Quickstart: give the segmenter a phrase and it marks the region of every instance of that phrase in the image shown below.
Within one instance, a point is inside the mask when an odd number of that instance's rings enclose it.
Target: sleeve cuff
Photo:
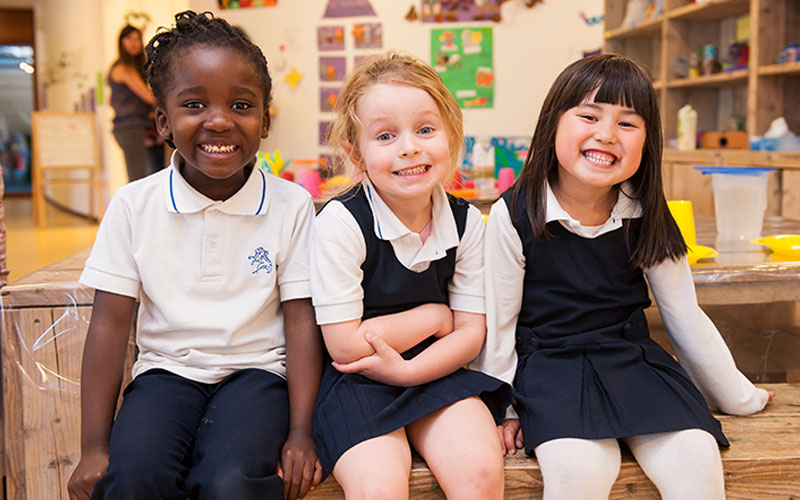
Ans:
[[[483,295],[469,295],[461,293],[453,293],[451,292],[449,296],[450,306],[451,309],[460,311],[481,314],[486,314],[485,300]]]
[[[350,303],[318,306],[316,304],[314,307],[317,324],[321,325],[344,322],[362,318],[363,311],[362,308],[362,301]]]
[[[281,301],[285,301],[297,299],[311,298],[311,288],[309,280],[303,280],[301,281],[297,281],[282,283],[279,285]]]
[[[95,289],[139,299],[141,285],[138,280],[109,273],[86,266],[84,269],[78,281],[84,285]]]

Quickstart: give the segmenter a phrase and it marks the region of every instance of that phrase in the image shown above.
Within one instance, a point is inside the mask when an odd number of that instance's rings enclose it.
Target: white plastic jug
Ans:
[[[703,167],[693,167],[704,174],[711,174],[717,231],[716,248],[719,252],[750,252],[760,250],[760,245],[752,244],[751,240],[760,238],[767,201],[767,189],[768,173],[775,169],[754,167]]]
[[[687,104],[679,109],[678,114],[678,150],[695,150],[697,141],[696,137],[697,131],[697,111],[693,109],[691,105]]]

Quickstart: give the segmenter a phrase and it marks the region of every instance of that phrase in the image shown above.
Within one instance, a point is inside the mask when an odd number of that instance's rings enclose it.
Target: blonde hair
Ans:
[[[356,106],[359,99],[375,85],[381,83],[395,83],[416,87],[428,93],[435,102],[440,113],[447,133],[450,153],[450,166],[445,181],[451,179],[464,154],[463,120],[461,111],[455,99],[445,86],[440,76],[430,65],[411,55],[391,50],[383,54],[369,56],[359,62],[351,73],[346,78],[335,105],[336,116],[329,130],[327,142],[335,152],[332,168],[333,173],[349,175],[355,184],[363,172],[363,168],[351,161],[343,145],[348,142],[354,149],[358,149],[358,138],[361,124],[356,114]]]

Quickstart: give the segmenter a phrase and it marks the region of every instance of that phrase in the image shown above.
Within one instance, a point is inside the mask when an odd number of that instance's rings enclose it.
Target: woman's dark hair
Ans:
[[[237,50],[252,63],[257,72],[264,96],[264,109],[268,110],[271,97],[272,82],[268,70],[267,61],[259,47],[250,41],[242,30],[229,24],[226,20],[214,17],[210,12],[198,13],[191,11],[184,11],[175,15],[175,26],[170,29],[161,27],[145,48],[147,59],[145,74],[158,104],[164,105],[167,92],[170,86],[173,67],[179,56],[186,50],[199,46],[216,47],[227,47]]]
[[[146,57],[144,51],[134,55],[129,54],[125,49],[123,45],[123,39],[134,32],[138,33],[141,41],[142,34],[141,30],[131,25],[127,25],[122,28],[118,37],[118,57],[114,64],[120,63],[129,66],[134,67],[144,79],[144,66],[146,61]]]
[[[661,172],[662,143],[663,139],[660,115],[655,92],[646,72],[632,60],[619,55],[605,54],[581,59],[571,64],[559,74],[545,98],[535,129],[532,142],[519,178],[514,187],[511,206],[516,206],[519,198],[527,201],[528,216],[536,239],[548,239],[552,237],[545,226],[546,198],[546,184],[557,185],[559,165],[555,149],[556,130],[563,112],[579,105],[596,90],[594,103],[618,104],[632,108],[644,119],[646,135],[640,167],[628,181],[632,189],[624,194],[640,202],[643,212],[639,239],[631,253],[631,262],[641,267],[651,267],[667,258],[678,259],[686,253],[686,246],[677,226],[669,211],[663,191]],[[512,217],[516,217],[516,210],[511,210]]]

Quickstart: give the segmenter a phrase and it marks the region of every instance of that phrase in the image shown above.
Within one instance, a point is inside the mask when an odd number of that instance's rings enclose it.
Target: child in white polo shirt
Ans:
[[[169,168],[119,189],[111,202],[80,281],[96,289],[93,313],[85,346],[82,375],[82,457],[68,485],[72,498],[233,498],[302,498],[322,477],[311,435],[312,413],[321,371],[321,344],[310,301],[308,242],[314,210],[311,198],[301,187],[265,173],[255,166],[256,151],[268,132],[271,83],[263,53],[238,30],[219,18],[189,11],[177,14],[175,28],[158,32],[148,45],[147,75],[157,100],[155,121],[160,134],[177,148]],[[139,304],[136,337],[139,354],[118,415],[113,419],[136,300]]]

